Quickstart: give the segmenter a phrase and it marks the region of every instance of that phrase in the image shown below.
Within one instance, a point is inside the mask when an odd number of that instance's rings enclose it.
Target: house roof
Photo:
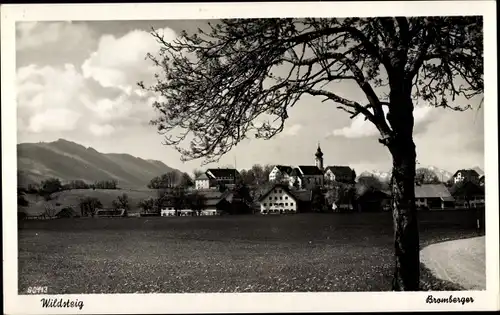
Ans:
[[[303,202],[307,202],[311,201],[312,194],[311,190],[295,190],[291,192],[299,201]]]
[[[261,201],[265,199],[275,188],[280,188],[284,190],[286,192],[296,201],[297,201],[297,195],[296,197],[289,188],[289,187],[283,184],[279,184],[279,183],[274,185],[263,194],[259,197],[259,201]]]
[[[482,187],[474,183],[470,182],[464,182],[466,183],[455,185],[449,189],[452,196],[463,196],[470,195],[468,196],[479,195],[484,195],[484,187]]]
[[[353,175],[353,171],[350,167],[346,166],[329,166],[324,170],[328,171],[329,170],[336,176],[345,177],[349,177]]]
[[[460,169],[462,170],[457,170],[453,176],[454,177],[456,177],[459,172],[462,173],[462,174],[464,177],[475,176],[479,177],[479,175],[477,171],[472,169]]]
[[[285,173],[289,175],[292,173],[293,169],[293,167],[284,165],[275,165],[275,166],[280,172]]]
[[[442,184],[425,184],[421,185],[416,185],[415,188],[415,197],[418,198],[445,198],[449,199],[450,197],[452,198],[451,194],[447,187]]]
[[[209,172],[216,178],[227,177],[235,177],[235,176],[240,173],[235,169],[225,168],[213,168],[211,169],[207,169],[206,174],[207,172],[207,176]]]
[[[206,180],[210,178],[205,174],[207,173],[203,173],[197,177],[196,180]]]
[[[317,175],[323,175],[323,172],[316,166],[308,166],[300,165],[302,166],[298,166],[299,170],[301,171],[302,175],[308,176]]]
[[[290,174],[292,176],[302,177],[302,175],[299,169],[297,168],[293,168],[293,169]]]

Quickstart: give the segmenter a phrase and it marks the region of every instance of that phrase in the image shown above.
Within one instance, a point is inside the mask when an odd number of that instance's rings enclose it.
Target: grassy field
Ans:
[[[129,197],[131,208],[130,213],[139,212],[140,210],[137,205],[140,201],[151,197],[156,198],[158,193],[154,190],[142,189],[144,190],[120,189],[113,190],[111,189],[98,189],[94,190],[90,189],[74,189],[51,194],[52,200],[46,202],[43,197],[29,194],[26,197],[30,205],[21,209],[29,215],[39,215],[44,213],[46,205],[50,205],[59,211],[65,207],[72,207],[78,211],[80,199],[84,197],[94,197],[99,199],[102,203],[104,208],[108,208],[112,207],[112,201],[117,199],[117,197],[125,193]]]
[[[350,214],[303,214],[287,216],[249,216],[141,218],[84,218],[21,222],[19,228],[19,294],[25,293],[28,286],[47,286],[50,294],[86,293],[223,292],[356,291],[386,291],[391,289],[393,254],[391,217],[389,213]],[[421,246],[440,241],[477,235],[474,214],[466,211],[420,213]],[[424,267],[422,273],[422,290],[459,290],[457,285],[436,280]]]

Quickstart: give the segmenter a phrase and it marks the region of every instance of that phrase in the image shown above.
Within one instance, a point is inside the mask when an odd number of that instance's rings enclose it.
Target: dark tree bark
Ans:
[[[419,236],[415,198],[416,150],[413,138],[413,128],[414,124],[413,111],[414,107],[411,96],[411,83],[406,80],[402,68],[397,66],[400,60],[396,58],[394,62],[394,69],[401,69],[400,71],[391,74],[391,86],[390,101],[391,105],[387,118],[393,131],[392,136],[386,144],[390,151],[393,161],[391,184],[392,200],[391,205],[393,217],[395,256],[395,268],[393,282],[393,291],[419,291],[419,273],[420,269],[419,250]]]

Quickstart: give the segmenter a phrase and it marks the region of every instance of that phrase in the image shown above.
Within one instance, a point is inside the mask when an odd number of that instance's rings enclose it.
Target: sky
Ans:
[[[202,160],[183,162],[175,149],[162,144],[162,138],[148,122],[157,115],[151,106],[156,97],[144,93],[137,85],[138,80],[151,84],[157,69],[144,57],[159,50],[159,45],[148,32],[153,28],[161,30],[167,40],[173,40],[183,29],[190,33],[206,25],[206,21],[192,20],[174,21],[161,21],[26,22],[16,22],[17,120],[17,143],[54,141],[60,138],[76,142],[104,153],[126,153],[145,159],[159,160],[170,166],[189,173],[196,168],[217,166],[213,163],[202,167]],[[284,131],[271,140],[249,139],[239,144],[229,153],[221,158],[217,165],[224,166],[235,165],[239,169],[249,168],[254,164],[313,165],[318,141],[323,151],[325,165],[347,165],[354,168],[358,174],[364,171],[389,171],[392,163],[389,151],[378,142],[377,130],[360,116],[351,120],[348,114],[337,109],[335,104],[321,102],[320,98],[310,96],[302,98],[289,112]],[[477,167],[484,168],[484,117],[482,109],[462,112],[433,108],[420,103],[414,110],[415,124],[414,140],[417,147],[417,158],[420,165],[437,167],[453,173],[458,169]],[[347,83],[336,84],[338,94],[359,101],[360,90],[355,84]],[[460,99],[453,105],[462,105]]]

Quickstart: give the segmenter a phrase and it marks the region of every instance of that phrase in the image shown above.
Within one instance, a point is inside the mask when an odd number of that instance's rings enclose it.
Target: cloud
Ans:
[[[89,130],[93,135],[98,136],[106,136],[112,134],[115,130],[115,128],[109,124],[107,124],[101,125],[92,123],[92,124],[89,125]]]
[[[69,109],[59,108],[51,108],[39,113],[38,113],[31,117],[29,120],[28,130],[34,133],[39,133],[43,131],[69,131],[74,129],[78,120],[81,115],[77,112]]]
[[[334,131],[328,134],[328,136],[340,136],[348,138],[354,138],[369,137],[379,135],[378,131],[375,126],[362,115],[358,115],[357,117],[352,120],[349,126],[334,130]],[[431,111],[434,109],[429,106],[419,106],[415,108],[413,113],[414,117],[414,126],[416,127],[421,124],[429,120]],[[388,108],[384,105],[384,116],[387,115]],[[372,112],[374,110],[369,110]]]
[[[146,93],[133,93],[129,95],[123,91],[112,88],[103,88],[97,83],[92,84],[92,79],[85,79],[81,73],[72,65],[66,65],[59,67],[28,65],[17,70],[18,131],[30,133],[60,132],[73,130],[82,134],[89,133],[95,136],[105,137],[111,135],[117,128],[124,127],[145,126],[153,117],[154,112],[152,104],[156,98]]]
[[[100,38],[97,50],[93,52],[89,58],[85,60],[82,66],[83,74],[85,78],[92,78],[98,82],[104,87],[118,87],[129,95],[133,92],[138,81],[152,82],[155,69],[151,61],[145,59],[148,53],[154,54],[159,51],[160,46],[150,33],[142,30],[134,30],[118,38],[112,35],[105,35]],[[176,39],[176,33],[171,29],[165,28],[158,31],[164,35],[164,40],[168,42]]]
[[[60,45],[57,45],[59,50],[70,50],[80,46],[86,42],[92,41],[92,33],[86,24],[82,23],[77,24],[70,22],[18,22],[16,25],[16,50],[20,51],[25,50],[32,50],[54,45],[60,43]]]
[[[84,80],[72,65],[65,65],[61,68],[55,68],[47,66],[41,67],[31,65],[29,66],[20,68],[17,72],[17,83],[18,127],[22,130],[26,130],[30,132],[39,133],[45,131],[66,131],[74,129],[81,115],[78,108],[78,102],[79,94],[83,93],[84,87]]]
[[[285,128],[285,129],[282,134],[284,136],[296,136],[302,128],[302,125],[298,124],[295,124],[289,127],[290,128]]]

